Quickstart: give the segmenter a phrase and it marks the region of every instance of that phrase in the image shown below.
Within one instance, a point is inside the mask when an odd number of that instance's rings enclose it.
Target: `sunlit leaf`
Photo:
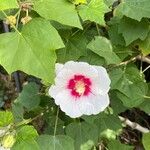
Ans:
[[[14,8],[18,8],[19,7],[17,1],[18,0],[0,0],[0,11]]]
[[[41,78],[46,81],[48,82],[52,82],[54,78],[55,73],[54,72],[55,63],[56,59],[56,55],[54,50],[60,48],[64,47],[64,45],[60,37],[55,29],[51,26],[49,22],[44,20],[45,19],[34,19],[26,25],[24,27],[21,33],[20,34],[16,32],[12,33],[8,33],[2,34],[0,36],[0,64],[10,73],[15,72],[13,71],[19,70],[24,71],[24,72],[35,76]]]
[[[65,25],[67,25],[77,27],[82,29],[81,23],[80,23],[78,15],[76,9],[75,11],[75,7],[74,4],[73,4],[66,0],[46,0],[42,1],[44,0],[38,0],[40,1],[36,1],[34,6],[34,10],[38,13],[43,17],[47,19],[54,20],[59,22]]]
[[[107,6],[104,2],[103,0],[91,0],[89,4],[85,5],[83,5],[79,6],[79,13],[81,17],[83,20],[84,21],[89,20],[93,22],[93,21],[101,25],[105,25],[104,16],[105,13],[109,11],[108,7]]]

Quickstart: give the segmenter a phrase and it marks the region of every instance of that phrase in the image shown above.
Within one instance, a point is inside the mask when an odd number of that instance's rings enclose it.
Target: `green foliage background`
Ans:
[[[128,145],[122,144],[117,138],[123,127],[118,117],[118,114],[129,108],[137,107],[149,114],[150,110],[149,84],[146,82],[144,72],[147,71],[139,67],[136,62],[137,58],[141,58],[150,54],[150,0],[123,0],[119,2],[115,0],[48,0],[34,0],[28,1],[18,0],[0,0],[0,18],[5,21],[10,16],[15,16],[17,23],[11,25],[11,31],[8,33],[0,33],[0,63],[6,70],[10,74],[18,70],[41,79],[43,84],[48,88],[54,81],[55,75],[55,62],[64,63],[70,60],[87,62],[92,65],[102,65],[107,69],[111,79],[111,84],[110,97],[111,103],[108,110],[95,116],[84,116],[78,119],[74,120],[67,116],[57,108],[52,99],[47,94],[46,90],[43,92],[39,91],[39,87],[33,83],[29,83],[23,87],[23,90],[12,104],[12,109],[6,112],[0,111],[0,129],[5,130],[6,134],[10,131],[9,134],[13,132],[13,137],[16,141],[10,149],[15,150],[95,150],[103,143],[107,149],[112,150],[120,149],[127,150],[133,149],[133,147]],[[150,132],[143,135],[142,141],[146,150],[150,150]],[[42,131],[37,129],[34,121],[39,118],[42,119],[46,125]],[[21,22],[21,18],[29,15],[33,19],[24,25]],[[28,4],[29,10],[23,10],[23,4]],[[4,134],[0,139],[2,142]]]

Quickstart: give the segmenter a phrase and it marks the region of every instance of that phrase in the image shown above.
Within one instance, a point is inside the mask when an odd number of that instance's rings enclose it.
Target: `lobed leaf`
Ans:
[[[66,0],[43,0],[37,0],[39,1],[35,1],[34,10],[38,13],[43,17],[50,20],[54,20],[59,22],[60,23],[65,25],[72,26],[82,29],[82,27],[76,10],[74,4],[73,4]]]
[[[123,17],[122,16],[124,15],[131,18],[139,21],[143,18],[145,17],[150,18],[150,1],[148,0],[122,0],[118,7],[116,9],[114,13],[115,15]]]
[[[124,39],[125,39],[126,45],[128,45],[132,43],[134,41],[138,39],[144,40],[146,38],[149,31],[149,26],[150,28],[148,21],[146,20],[142,20],[139,22],[135,20],[128,18],[125,17],[121,19],[120,22],[119,26],[118,27],[118,32],[123,35]]]
[[[94,37],[96,38],[90,42],[87,46],[87,48],[91,50],[95,53],[104,58],[107,64],[115,64],[120,62],[120,60],[118,56],[113,52],[113,50],[112,46],[110,42],[107,38],[99,36],[96,36],[98,37]]]
[[[39,145],[40,149],[41,150],[74,150],[74,143],[73,139],[72,139],[69,137],[65,135],[49,136],[51,135],[40,135],[42,136],[38,137],[37,141]]]
[[[27,107],[28,112],[29,111],[37,107],[40,103],[40,96],[38,95],[39,87],[34,83],[30,83],[26,85],[25,84],[22,91],[18,98],[18,102],[22,104],[26,109]]]
[[[147,85],[144,80],[141,76],[139,70],[134,67],[128,67],[124,70],[120,69],[113,69],[110,73],[110,77],[112,82],[111,83],[111,89],[116,90],[117,97],[122,101],[125,106],[130,107],[135,107],[141,104],[144,100],[144,95],[148,94],[147,93]]]
[[[14,120],[12,113],[8,111],[0,111],[0,127],[4,127],[10,124],[11,123],[13,123],[13,118]]]
[[[50,82],[52,83],[55,75],[54,71],[55,67],[56,55],[54,50],[60,48],[64,47],[64,45],[60,37],[57,32],[51,25],[48,21],[45,20],[40,18],[36,18],[24,26],[21,33],[14,32],[10,33],[1,34],[0,37],[0,64],[9,72],[7,73],[11,73],[15,71],[20,70],[30,75],[33,75],[42,79],[45,81]]]
[[[95,22],[101,25],[105,25],[104,14],[109,11],[108,7],[107,6],[104,2],[103,0],[92,0],[88,3],[90,4],[84,5],[82,5],[78,7],[79,11],[79,13],[81,17],[84,20],[82,21],[90,20],[91,22]]]
[[[69,124],[66,128],[66,134],[71,137],[75,140],[75,150],[79,150],[82,146],[83,145],[90,140],[91,141],[94,143],[96,143],[98,139],[98,128],[93,124],[91,124],[84,122],[80,123],[73,123]]]

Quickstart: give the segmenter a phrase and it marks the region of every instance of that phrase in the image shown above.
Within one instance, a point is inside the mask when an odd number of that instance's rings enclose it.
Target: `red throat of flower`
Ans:
[[[74,75],[74,77],[69,80],[67,87],[70,91],[72,96],[79,97],[84,96],[88,96],[91,91],[91,87],[92,83],[90,79],[91,78],[88,78],[83,75]]]

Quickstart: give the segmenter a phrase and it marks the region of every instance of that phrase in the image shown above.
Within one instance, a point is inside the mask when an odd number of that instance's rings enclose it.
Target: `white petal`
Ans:
[[[53,85],[52,85],[49,90],[49,95],[54,98],[55,98],[57,94],[63,90],[65,89],[62,87],[57,86]]]
[[[99,78],[95,78],[93,82],[94,82],[94,85],[97,90],[99,90],[99,91],[101,95],[106,95],[104,94],[108,93],[109,89],[110,89],[110,85],[111,81],[107,72],[105,68],[100,66],[94,66],[97,70],[99,74]]]
[[[70,91],[65,90],[60,92],[56,95],[55,99],[55,103],[60,106],[60,108],[64,113],[65,111],[66,115],[70,116],[72,118],[76,118],[81,116],[82,114],[79,109],[78,105],[77,104],[77,99],[76,101],[75,97],[71,96]]]
[[[55,65],[55,69],[56,75],[61,71],[64,66],[63,64],[56,63]]]
[[[98,96],[92,95],[88,97],[83,97],[77,102],[79,102],[78,106],[79,104],[79,108],[82,113],[82,114],[87,115],[97,114],[103,111],[104,111],[105,108],[108,107],[109,103],[110,103],[108,94],[104,95],[96,95]]]
[[[55,85],[60,86],[58,87],[62,87],[66,89],[67,89],[67,87],[69,80],[73,78],[74,74],[72,71],[67,69],[63,68],[57,75],[55,79]]]
[[[81,113],[85,115],[89,115],[93,114],[94,110],[94,105],[93,104],[89,102],[87,98],[84,99],[83,97],[82,99],[78,101],[80,103],[78,104],[80,111],[83,112]]]
[[[78,62],[70,61],[64,64],[64,68],[68,69],[69,70],[73,70],[71,71],[75,74],[81,74],[86,76],[90,78],[93,78],[98,76],[98,72],[96,68],[95,70],[95,67],[92,66],[87,63],[83,62]]]
[[[108,94],[104,95],[99,95],[95,96],[95,98],[92,102],[94,106],[95,110],[94,108],[94,113],[92,114],[98,114],[100,112],[104,111],[106,107],[108,107],[110,103],[109,96]]]

